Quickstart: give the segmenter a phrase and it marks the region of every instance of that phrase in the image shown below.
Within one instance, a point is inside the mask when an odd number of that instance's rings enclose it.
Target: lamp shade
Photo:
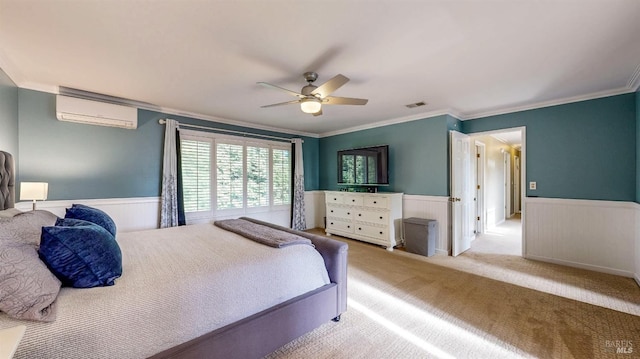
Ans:
[[[305,113],[313,114],[319,112],[321,109],[321,100],[317,98],[313,97],[308,97],[301,100],[301,110]]]
[[[21,182],[20,187],[20,200],[46,200],[48,195],[48,183],[42,182]]]

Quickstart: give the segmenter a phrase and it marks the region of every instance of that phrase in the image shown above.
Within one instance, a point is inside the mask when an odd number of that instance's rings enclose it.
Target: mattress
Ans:
[[[27,330],[14,358],[48,358],[144,358],[330,283],[322,256],[310,245],[295,245],[283,248],[273,248],[252,241],[209,224],[189,226],[118,234],[117,239],[123,254],[123,273],[114,286],[85,289],[63,288],[57,299],[57,321],[50,323],[19,321],[0,313],[0,329],[26,323]]]

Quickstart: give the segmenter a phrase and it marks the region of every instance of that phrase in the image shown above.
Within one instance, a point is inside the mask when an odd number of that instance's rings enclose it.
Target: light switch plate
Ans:
[[[532,181],[532,182],[529,183],[529,189],[532,190],[536,190],[537,188],[537,183]]]

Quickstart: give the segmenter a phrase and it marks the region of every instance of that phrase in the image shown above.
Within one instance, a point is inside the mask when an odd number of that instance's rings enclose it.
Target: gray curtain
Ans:
[[[160,228],[174,227],[179,225],[178,208],[178,165],[177,152],[176,135],[178,127],[178,122],[167,118],[166,123],[164,141],[163,174],[162,182],[161,203]]]
[[[296,230],[306,230],[305,206],[304,197],[305,192],[304,181],[303,159],[302,144],[302,139],[297,138],[292,140],[294,157],[293,180],[292,220],[291,227]]]

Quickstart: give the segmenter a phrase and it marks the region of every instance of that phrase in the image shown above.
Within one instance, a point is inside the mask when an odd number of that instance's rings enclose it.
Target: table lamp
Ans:
[[[36,200],[46,200],[48,193],[48,183],[40,182],[21,182],[20,187],[20,200],[33,200],[33,205],[32,209],[36,211]]]

